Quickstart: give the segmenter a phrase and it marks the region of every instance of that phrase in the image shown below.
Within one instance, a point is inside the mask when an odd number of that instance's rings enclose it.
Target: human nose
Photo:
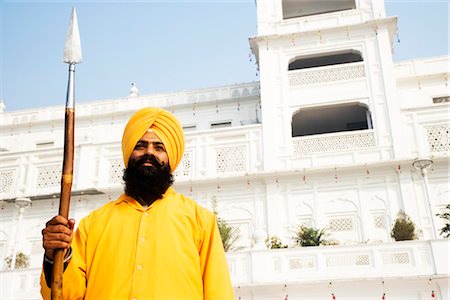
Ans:
[[[154,146],[152,144],[148,144],[146,148],[145,149],[145,154],[150,155],[154,155],[155,151]]]

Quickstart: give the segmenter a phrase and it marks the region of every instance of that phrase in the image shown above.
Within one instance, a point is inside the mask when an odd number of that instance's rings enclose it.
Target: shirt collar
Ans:
[[[139,202],[130,196],[123,194],[116,200],[114,202],[115,204],[119,204],[123,202],[127,203],[132,207],[138,210],[143,210],[141,211],[148,209],[154,205],[154,204],[159,202],[172,195],[175,194],[175,189],[174,191],[173,187],[169,187],[166,191],[161,198],[153,202],[150,206],[145,209],[143,208]]]

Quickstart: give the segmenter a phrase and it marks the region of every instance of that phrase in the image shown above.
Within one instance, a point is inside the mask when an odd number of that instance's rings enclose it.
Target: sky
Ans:
[[[259,80],[254,59],[250,50],[248,38],[257,35],[255,0],[229,0],[127,1],[0,1],[0,97],[9,112],[18,110],[65,104],[68,73],[68,65],[62,62],[64,46],[72,6],[76,6],[84,62],[76,66],[76,103],[105,99],[127,97],[132,82],[136,83],[140,95],[191,90]],[[398,16],[398,34],[394,46],[394,62],[449,54],[449,21],[450,7],[449,0],[427,1],[387,0],[385,4],[387,16]]]

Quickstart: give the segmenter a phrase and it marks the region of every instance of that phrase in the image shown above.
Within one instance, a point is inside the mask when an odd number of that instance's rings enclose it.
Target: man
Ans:
[[[57,216],[50,220],[43,231],[43,245],[45,249],[44,270],[41,279],[41,293],[44,299],[50,298],[50,291],[53,253],[56,248],[65,249],[65,270],[63,276],[63,298],[68,299],[153,299],[195,300],[200,299],[222,300],[234,299],[222,243],[214,214],[210,212],[182,194],[178,194],[171,186],[173,182],[172,174],[180,162],[184,151],[184,136],[179,122],[170,112],[156,108],[145,108],[136,112],[130,119],[124,131],[122,141],[123,160],[126,168],[124,172],[125,192],[117,199],[94,211],[81,221],[76,232],[73,234],[74,220]]]

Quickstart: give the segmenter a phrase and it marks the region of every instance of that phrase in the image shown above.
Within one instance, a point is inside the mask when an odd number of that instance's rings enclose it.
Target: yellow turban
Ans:
[[[150,107],[141,109],[133,114],[129,120],[125,128],[122,139],[122,146],[123,160],[126,168],[128,165],[128,161],[135,146],[141,137],[150,129],[160,138],[164,145],[169,159],[169,164],[172,174],[180,162],[184,152],[184,146],[185,144],[182,126],[173,114],[163,109]]]

